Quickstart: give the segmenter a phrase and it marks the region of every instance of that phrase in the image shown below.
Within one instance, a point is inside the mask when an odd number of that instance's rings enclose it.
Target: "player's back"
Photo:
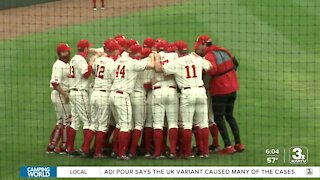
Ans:
[[[157,78],[155,79],[162,79],[164,80],[157,82],[155,85],[154,83],[155,88],[156,86],[163,87],[176,86],[176,83],[174,78],[165,78],[166,75],[163,73],[156,73],[153,75]],[[170,62],[175,61],[177,57],[177,54],[175,53],[173,53],[159,52],[159,54],[161,58],[161,64],[163,65]]]
[[[179,88],[194,87],[199,87],[204,85],[204,83],[202,79],[202,75],[203,69],[207,69],[206,70],[210,68],[209,62],[205,62],[205,60],[201,57],[193,53],[190,54],[182,57],[177,58],[174,64],[175,64],[175,78]]]
[[[137,77],[140,71],[144,70],[148,62],[145,62],[133,59],[132,58],[127,56],[128,57],[120,57],[115,63],[114,68],[115,66],[114,81],[111,90],[116,91],[120,90],[126,92],[130,94],[133,90],[136,80]]]
[[[71,59],[70,64],[70,89],[84,90],[88,90],[90,82],[89,79],[84,78],[84,72],[85,74],[88,70],[88,64],[84,57],[83,57],[80,55],[76,55]]]
[[[144,84],[148,82],[150,82],[150,81],[152,77],[151,77],[153,70],[144,70],[146,71],[139,72],[137,77],[136,80],[134,87],[134,91],[136,91],[146,93],[146,91],[144,87]],[[148,61],[146,62],[150,61],[150,58],[148,57],[141,60],[142,61]]]
[[[111,90],[112,85],[113,81],[114,69],[114,64],[115,64],[114,60],[108,57],[104,56],[96,59],[94,64],[93,67],[93,68],[95,75],[94,89],[97,90]]]

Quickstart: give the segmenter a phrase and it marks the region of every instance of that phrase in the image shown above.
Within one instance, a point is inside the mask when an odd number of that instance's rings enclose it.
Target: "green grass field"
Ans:
[[[186,3],[167,7],[155,8],[121,17],[97,20],[89,23],[55,29],[45,32],[26,35],[13,39],[0,41],[0,57],[2,61],[0,75],[1,79],[0,86],[1,116],[0,127],[0,179],[19,179],[19,167],[23,165],[68,165],[139,166],[162,165],[175,166],[205,165],[220,166],[226,165],[239,166],[252,165],[267,166],[265,152],[265,148],[279,148],[281,152],[281,157],[275,165],[290,165],[283,157],[283,149],[287,151],[292,146],[306,146],[309,150],[309,165],[319,165],[320,103],[319,91],[320,87],[320,61],[318,61],[320,36],[320,2],[316,0],[303,1],[299,0],[268,1],[254,0],[227,0],[223,1],[213,0],[192,0]],[[50,98],[49,82],[52,64],[55,60],[55,45],[60,42],[67,42],[74,47],[77,40],[85,37],[99,46],[106,38],[118,33],[141,40],[148,36],[165,38],[172,41],[182,39],[186,40],[191,47],[198,34],[207,33],[213,37],[214,42],[230,49],[240,60],[239,78],[241,87],[236,106],[236,116],[240,127],[242,139],[247,148],[246,152],[229,156],[212,155],[208,160],[197,159],[189,160],[161,160],[157,161],[144,159],[131,160],[127,162],[111,159],[101,160],[74,158],[63,156],[45,154],[46,147],[51,130],[55,122],[55,116]],[[80,146],[82,138],[79,133],[76,145]]]

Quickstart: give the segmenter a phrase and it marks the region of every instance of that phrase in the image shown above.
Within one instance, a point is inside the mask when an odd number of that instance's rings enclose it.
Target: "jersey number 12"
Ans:
[[[101,66],[97,65],[97,70],[96,77],[102,79],[103,79],[104,75],[103,74],[105,71],[105,66]]]
[[[192,65],[191,67],[193,72],[193,76],[190,75],[190,66],[185,66],[187,77],[185,78],[196,78],[197,77],[196,73],[196,69],[195,65]]]

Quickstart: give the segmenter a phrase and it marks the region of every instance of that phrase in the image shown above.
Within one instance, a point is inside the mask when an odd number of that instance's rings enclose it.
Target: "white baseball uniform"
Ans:
[[[52,84],[56,84],[60,86],[65,92],[69,92],[69,81],[70,65],[58,59],[53,65],[52,69],[52,73],[50,83],[50,87],[53,88]],[[63,97],[58,91],[54,90],[53,90],[51,94],[51,100],[54,106],[57,118],[57,125],[60,124],[66,125],[69,119],[71,114],[70,105],[65,103],[65,101]]]
[[[96,59],[93,65],[93,71],[95,75],[95,80],[94,84],[93,91],[90,98],[91,110],[91,116],[92,122],[89,129],[93,131],[97,131],[106,132],[108,124],[109,123],[111,114],[109,106],[109,96],[113,81],[114,69],[114,65],[115,63],[113,59],[105,56]]]
[[[193,121],[194,116],[199,122],[200,128],[204,128],[208,127],[208,116],[207,97],[205,88],[203,87],[204,83],[202,79],[202,70],[208,70],[212,67],[210,63],[199,56],[193,53],[186,56],[180,57],[176,60],[163,65],[163,71],[167,74],[174,74],[176,81],[178,85],[181,90],[180,103],[180,109],[182,117],[184,129],[192,129]]]
[[[145,70],[148,63],[147,61],[139,61],[132,58],[128,56],[126,57],[122,57],[118,59],[115,63],[115,68],[114,81],[111,89],[110,98],[110,102],[112,114],[115,116],[116,123],[119,124],[120,131],[124,132],[128,132],[131,128],[132,114],[132,110],[130,98],[130,95],[133,91],[136,81],[139,72]]]
[[[144,87],[144,84],[150,82],[150,78],[148,76],[150,70],[146,70],[146,71],[139,72],[138,76],[137,77],[133,92],[130,94],[130,98],[131,102],[133,115],[132,120],[132,129],[142,130],[144,126],[146,118],[146,107],[147,109],[146,102],[146,95],[147,93]],[[149,62],[151,58],[145,58],[140,61],[145,61]]]
[[[83,129],[89,129],[90,123],[91,123],[90,112],[90,108],[89,93],[88,95],[90,81],[89,79],[84,77],[84,76],[87,72],[88,74],[89,66],[86,60],[83,56],[77,54],[71,59],[70,64],[70,88],[71,106],[71,110],[72,118],[71,127],[76,130],[78,130],[80,126],[80,121],[84,122],[83,123]]]
[[[166,116],[168,124],[169,129],[173,128],[177,128],[178,114],[179,103],[175,79],[173,78],[165,78],[166,75],[163,73],[155,73],[155,79],[163,79],[153,85],[152,111],[153,117],[153,129],[163,129],[165,116]],[[160,52],[161,62],[162,64],[166,64],[175,61],[177,54],[175,53],[170,53]]]

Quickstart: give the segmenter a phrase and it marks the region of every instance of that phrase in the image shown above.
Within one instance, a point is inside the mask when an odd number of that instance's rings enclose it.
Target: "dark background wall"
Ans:
[[[58,1],[56,0],[0,0],[0,10],[3,9],[14,8],[16,7],[27,6],[35,4],[49,2],[54,1]]]

